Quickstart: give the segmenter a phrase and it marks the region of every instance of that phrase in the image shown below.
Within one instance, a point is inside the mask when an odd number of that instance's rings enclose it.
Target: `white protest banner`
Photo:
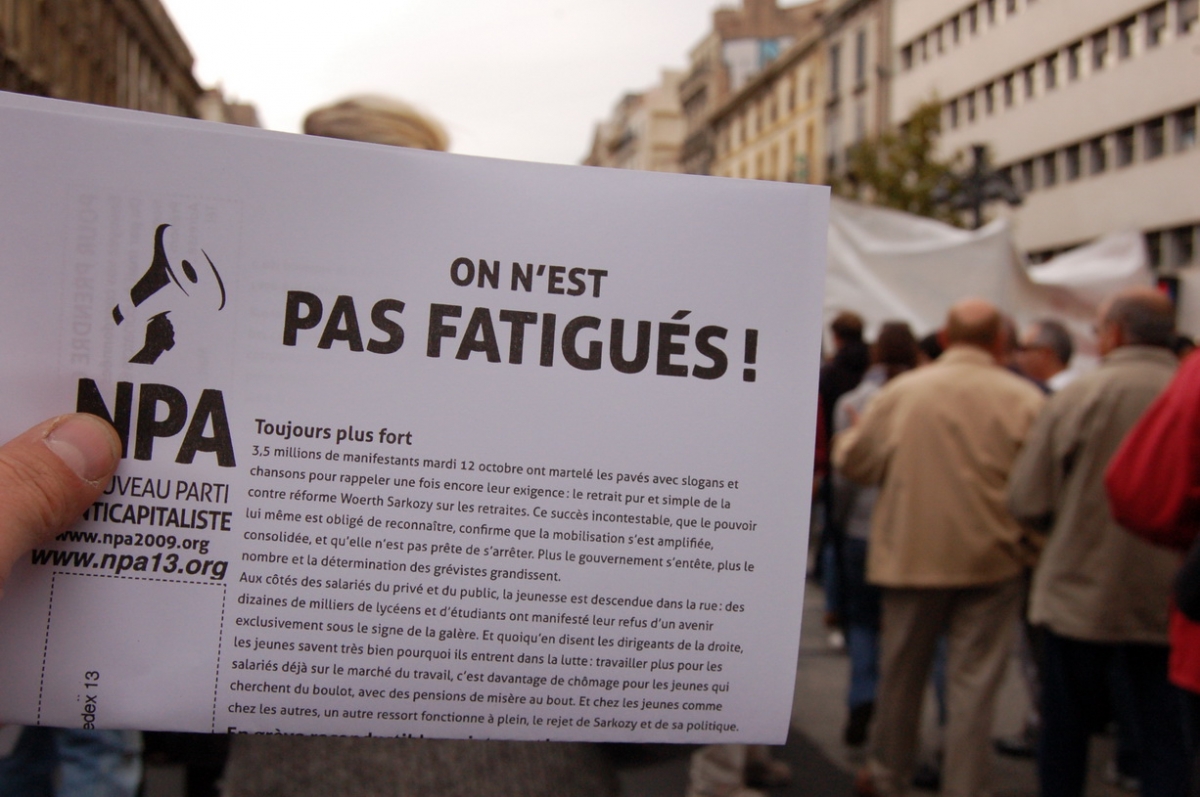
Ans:
[[[18,564],[0,607],[0,720],[58,726],[433,737],[698,742],[784,740],[799,636],[808,520],[828,196],[825,188],[496,161],[278,134],[0,94],[0,237],[1,431],[7,438],[45,416],[78,408],[111,418],[126,441],[126,457],[110,488],[77,525]]]

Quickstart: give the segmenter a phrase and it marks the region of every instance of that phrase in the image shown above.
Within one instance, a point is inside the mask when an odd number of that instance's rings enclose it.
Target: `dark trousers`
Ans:
[[[1046,629],[1044,635],[1044,652],[1042,692],[1042,731],[1039,741],[1038,762],[1041,797],[1080,797],[1085,791],[1089,737],[1102,727],[1109,713],[1112,678],[1115,671],[1129,686],[1131,735],[1136,740],[1142,797],[1184,797],[1187,793],[1189,762],[1184,695],[1168,682],[1168,648],[1164,645],[1088,642],[1065,637]]]

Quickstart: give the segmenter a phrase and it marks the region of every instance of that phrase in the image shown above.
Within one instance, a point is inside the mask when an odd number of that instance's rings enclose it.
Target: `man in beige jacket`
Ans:
[[[975,797],[986,792],[991,766],[990,738],[996,693],[1002,677],[1021,600],[1021,573],[1029,558],[1024,531],[1006,510],[1005,493],[1009,471],[1044,399],[1037,387],[996,364],[1006,344],[999,310],[983,300],[967,298],[950,309],[945,332],[947,351],[933,364],[893,379],[877,396],[858,423],[838,436],[834,444],[834,465],[850,480],[882,486],[871,527],[867,579],[883,588],[879,695],[869,763],[855,784],[861,794],[897,795],[908,790],[919,738],[920,708],[937,640],[944,633],[948,637],[948,717],[942,795]]]

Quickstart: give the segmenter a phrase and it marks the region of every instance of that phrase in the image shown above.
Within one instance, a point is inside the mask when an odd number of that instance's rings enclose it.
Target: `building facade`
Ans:
[[[1200,103],[1200,0],[894,0],[895,72],[892,88],[891,120],[899,125],[919,102],[935,97],[943,103],[943,154],[968,149],[972,143],[988,144],[994,164],[1007,172],[1025,199],[1012,213],[1017,244],[1036,262],[1117,229],[1142,230],[1152,266],[1168,270],[1196,263],[1200,235],[1200,149],[1197,145],[1197,113]]]
[[[201,89],[192,72],[193,57],[159,0],[61,0],[52,3],[35,0],[0,0],[0,90],[184,116],[196,116]]]
[[[713,14],[712,30],[691,50],[689,68],[680,85],[680,94],[686,126],[685,137],[680,155],[683,171],[694,174],[713,173],[714,140],[711,122],[713,115],[769,65],[795,44],[822,12],[826,0],[818,0],[799,6],[780,8],[775,0],[745,0],[741,8],[719,8]]]
[[[643,92],[627,94],[616,106],[609,118],[595,126],[591,150],[583,165],[670,172],[680,172],[680,149],[685,134],[683,117],[679,94],[680,72],[664,70],[659,84]]]
[[[720,176],[799,182],[819,183],[824,180],[822,131],[825,100],[824,50],[820,17],[815,17],[799,41],[728,100],[711,118],[714,147],[711,173]]]
[[[893,0],[839,0],[830,6],[824,18],[825,104],[824,171],[826,183],[844,173],[849,149],[860,141],[877,136],[890,124],[890,86],[892,55],[891,17]]]

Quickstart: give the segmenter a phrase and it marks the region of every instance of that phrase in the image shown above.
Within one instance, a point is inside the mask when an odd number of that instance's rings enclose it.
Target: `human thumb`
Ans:
[[[15,562],[31,548],[47,542],[74,522],[105,488],[120,460],[122,448],[119,437],[111,425],[96,416],[85,414],[67,414],[41,423],[0,447],[0,590]]]

